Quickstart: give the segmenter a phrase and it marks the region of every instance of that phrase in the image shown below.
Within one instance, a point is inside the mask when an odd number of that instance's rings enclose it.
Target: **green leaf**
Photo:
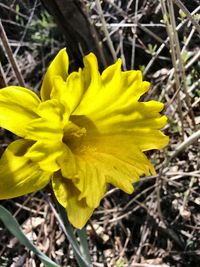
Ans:
[[[47,267],[62,267],[54,262],[39,250],[38,249],[26,236],[21,229],[20,226],[17,221],[7,209],[0,205],[0,218],[5,226],[20,242],[22,244],[36,254],[44,264]]]
[[[89,253],[89,249],[86,244],[87,240],[87,239],[84,240],[84,244],[82,239],[86,238],[86,233],[84,237],[83,236],[83,232],[82,234],[80,229],[80,232],[78,234],[80,239],[81,245],[81,247],[83,251],[83,255],[81,255],[81,253],[79,245],[77,240],[74,234],[73,228],[70,223],[67,216],[66,211],[60,204],[59,202],[55,200],[60,217],[60,219],[58,218],[59,223],[61,218],[64,227],[62,227],[63,230],[68,239],[71,244],[74,251],[74,254],[77,261],[79,267],[92,267],[91,260]],[[81,233],[81,237],[80,235]]]

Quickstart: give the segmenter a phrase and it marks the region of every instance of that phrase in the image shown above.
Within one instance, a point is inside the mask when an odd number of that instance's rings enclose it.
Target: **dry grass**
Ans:
[[[129,196],[117,189],[109,188],[107,193],[100,206],[95,212],[87,226],[90,248],[94,266],[138,267],[171,266],[179,267],[200,266],[200,152],[199,140],[200,134],[200,52],[199,48],[200,40],[200,8],[197,1],[164,0],[126,1],[119,0],[91,1],[81,1],[90,22],[100,34],[100,40],[109,52],[113,60],[119,57],[123,60],[123,69],[142,69],[146,80],[151,81],[152,88],[144,99],[158,99],[166,104],[165,112],[169,119],[169,123],[165,130],[166,134],[170,136],[170,145],[163,151],[150,154],[157,171],[157,176],[143,178],[136,186],[135,193]],[[27,86],[38,90],[41,78],[49,61],[59,48],[66,45],[63,36],[58,31],[50,16],[45,13],[39,1],[10,1],[0,4],[0,11],[3,26],[8,38],[8,43],[16,60],[17,67]],[[71,248],[55,218],[55,214],[48,203],[48,193],[45,191],[8,201],[1,201],[1,204],[11,210],[27,234],[41,250],[62,266],[76,266]],[[23,247],[0,224],[0,267],[41,266],[38,259]],[[0,80],[1,84],[14,84],[21,83],[17,74],[12,71],[13,63],[7,61],[6,55],[9,59],[8,49],[1,49],[0,54],[2,76]],[[12,135],[5,131],[1,130],[0,135],[2,151],[12,139]]]

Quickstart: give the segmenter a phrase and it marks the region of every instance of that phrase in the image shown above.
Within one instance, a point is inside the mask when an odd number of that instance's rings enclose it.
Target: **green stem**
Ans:
[[[79,266],[80,267],[92,267],[91,261],[89,261],[81,255],[81,253],[80,248],[72,227],[68,219],[66,211],[55,198],[55,201],[60,217],[58,215],[57,218],[63,230],[69,241],[72,246],[74,253],[76,259]],[[54,208],[50,201],[51,208],[54,209]]]
[[[86,229],[84,228],[80,230],[77,230],[77,234],[78,234],[80,240],[80,244],[82,251],[83,254],[86,260],[91,264],[91,258],[89,250],[89,248],[87,240],[87,236]]]

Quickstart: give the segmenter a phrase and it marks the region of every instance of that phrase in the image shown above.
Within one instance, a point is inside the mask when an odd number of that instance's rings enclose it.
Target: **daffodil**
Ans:
[[[142,80],[142,75],[140,71],[121,71],[121,59],[107,68],[100,74],[98,70],[98,64],[95,55],[91,53],[83,58],[84,68],[68,74],[69,59],[65,49],[61,49],[50,65],[43,80],[40,99],[34,91],[18,86],[10,86],[0,90],[0,126],[21,137],[10,144],[4,152],[0,160],[0,199],[14,198],[43,188],[50,183],[58,201],[66,210],[70,221],[75,227],[82,228],[99,204],[105,193],[107,183],[111,184],[130,194],[134,190],[133,183],[137,181],[141,175],[148,175],[155,174],[154,168],[143,152],[153,149],[160,149],[167,145],[168,139],[160,130],[166,123],[167,118],[159,113],[163,108],[163,104],[155,101],[139,102],[140,97],[149,90],[149,83]]]

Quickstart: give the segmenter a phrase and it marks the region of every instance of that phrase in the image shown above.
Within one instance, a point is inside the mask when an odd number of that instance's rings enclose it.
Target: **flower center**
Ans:
[[[88,147],[86,140],[90,139],[90,135],[94,135],[93,134],[97,135],[98,133],[96,128],[94,124],[90,119],[85,116],[81,115],[72,115],[67,125],[65,125],[64,129],[63,142],[75,153],[79,153],[84,150],[87,145]]]
[[[86,129],[84,127],[80,127],[71,121],[69,121],[67,125],[64,128],[63,142],[64,142],[74,153],[76,149],[80,148],[82,142],[82,138],[86,135]]]

